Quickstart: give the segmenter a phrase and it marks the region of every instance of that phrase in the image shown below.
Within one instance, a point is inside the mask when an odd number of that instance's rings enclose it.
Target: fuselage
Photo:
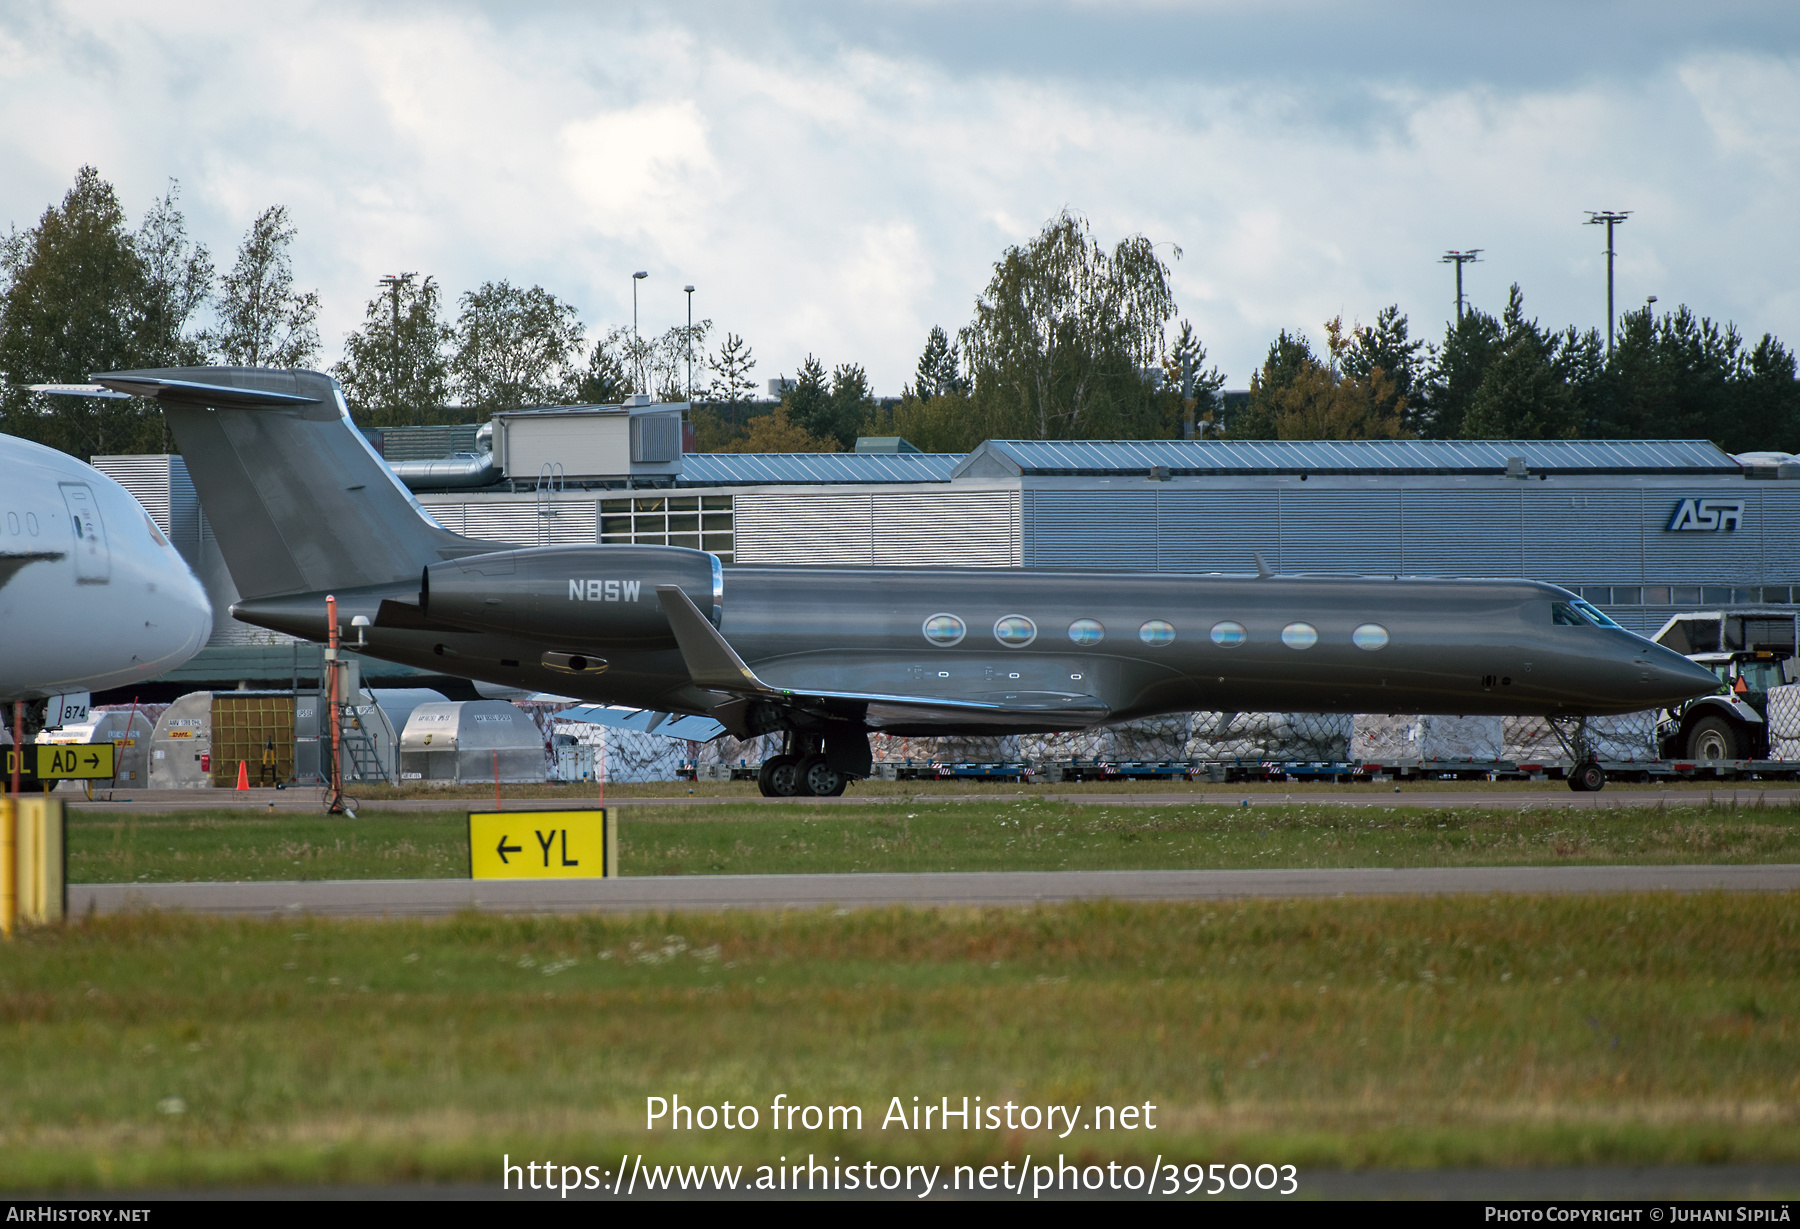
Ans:
[[[142,507],[121,485],[67,454],[11,436],[0,436],[0,629],[0,701],[24,700],[125,686],[157,676],[185,662],[203,647],[211,633],[212,612],[201,584]]]
[[[1613,625],[1565,590],[1533,581],[1333,577],[1267,577],[1048,571],[738,566],[723,569],[720,592],[691,572],[683,587],[701,610],[717,603],[719,631],[764,684],[802,694],[854,692],[868,700],[857,716],[871,728],[918,732],[1059,730],[1180,710],[1593,715],[1655,708],[1713,688],[1712,675],[1679,655]],[[581,577],[628,575],[607,566],[617,548],[583,547],[514,552],[519,572],[475,578],[474,618],[492,620],[488,630],[371,628],[366,649],[372,655],[498,683],[675,712],[704,712],[721,698],[693,687],[681,654],[662,636],[652,577],[607,587]],[[240,617],[301,635],[323,635],[322,602],[303,608],[241,610]],[[993,705],[994,713],[921,716],[917,705],[885,706],[883,697]],[[393,589],[379,594],[339,594],[341,620],[375,614],[382,596],[412,602],[418,596]],[[574,674],[542,665],[547,649],[603,659],[603,670]],[[528,611],[529,630],[504,627],[510,608]],[[433,620],[445,600],[426,604]]]

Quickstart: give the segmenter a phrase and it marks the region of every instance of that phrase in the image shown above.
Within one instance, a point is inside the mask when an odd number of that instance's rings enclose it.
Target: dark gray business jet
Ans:
[[[438,526],[355,430],[336,382],[314,371],[186,367],[95,375],[101,386],[160,401],[240,594],[237,619],[312,640],[326,639],[326,594],[335,594],[340,623],[366,617],[368,655],[484,681],[673,713],[710,714],[738,737],[784,730],[787,751],[763,766],[765,793],[831,795],[871,768],[867,732],[980,734],[1070,731],[1162,713],[1199,710],[1539,715],[1572,719],[1655,708],[1717,689],[1713,673],[1619,626],[1566,590],[1529,580],[1153,574],[1082,571],[725,566],[712,554],[680,548],[610,545],[521,548],[464,538]],[[1578,788],[1599,788],[1605,777],[1589,756],[1571,777]]]

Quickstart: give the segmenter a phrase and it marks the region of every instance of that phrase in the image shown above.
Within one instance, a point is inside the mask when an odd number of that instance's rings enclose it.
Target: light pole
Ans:
[[[1607,246],[1605,253],[1607,260],[1607,300],[1608,354],[1613,351],[1615,326],[1614,311],[1614,227],[1629,217],[1631,211],[1610,211],[1590,211],[1586,224],[1604,224],[1607,229]]]
[[[687,331],[685,335],[687,374],[686,382],[687,386],[687,399],[691,404],[693,397],[692,366],[692,296],[695,290],[693,285],[684,285],[684,291],[687,297]]]
[[[648,276],[647,271],[638,271],[633,273],[633,344],[634,366],[634,392],[642,392],[643,376],[642,350],[638,324],[638,283]]]
[[[1460,326],[1464,311],[1463,268],[1465,264],[1478,263],[1478,256],[1482,249],[1471,249],[1463,251],[1452,250],[1445,253],[1439,263],[1453,263],[1456,268],[1456,322]]]

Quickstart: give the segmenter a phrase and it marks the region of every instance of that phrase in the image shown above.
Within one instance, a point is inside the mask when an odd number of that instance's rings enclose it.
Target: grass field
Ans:
[[[681,874],[970,870],[1499,865],[1620,862],[1624,863],[1800,862],[1800,809],[1704,803],[1700,798],[1659,809],[1457,809],[1221,806],[1107,807],[1038,800],[832,807],[722,804],[705,808],[635,806],[621,811],[620,838],[624,874]],[[222,811],[138,815],[87,811],[70,813],[68,871],[73,882],[452,877],[468,873],[464,813],[364,810],[357,819]]]
[[[165,915],[116,916],[24,936],[0,965],[0,1184],[12,1188],[498,1179],[501,1153],[610,1167],[622,1153],[756,1164],[783,1156],[955,1163],[1065,1154],[1090,1160],[1269,1161],[1316,1168],[1800,1161],[1800,899],[1788,894],[1273,902],[1175,906],[1075,905],[1011,911],[892,911],[517,920],[467,916],[444,922],[217,921]],[[908,1132],[880,1127],[891,1097],[1154,1107],[1155,1132]],[[679,1095],[688,1103],[860,1105],[862,1131],[760,1130],[645,1132],[645,1097]]]

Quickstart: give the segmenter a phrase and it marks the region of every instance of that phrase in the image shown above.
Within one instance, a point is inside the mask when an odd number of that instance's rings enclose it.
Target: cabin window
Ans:
[[[1233,648],[1243,645],[1247,640],[1246,628],[1239,622],[1227,620],[1216,623],[1211,630],[1210,637],[1215,644],[1225,648]]]
[[[1389,633],[1383,626],[1368,622],[1355,628],[1352,634],[1352,643],[1361,650],[1374,651],[1384,648],[1389,642]]]
[[[1015,614],[1001,617],[994,625],[994,636],[1001,643],[1009,647],[1023,647],[1032,643],[1038,633],[1035,624],[1027,617]]]
[[[959,643],[966,635],[966,626],[962,620],[953,614],[939,613],[929,617],[924,621],[922,629],[925,638],[932,644],[947,647]]]
[[[1104,627],[1099,621],[1091,619],[1079,619],[1070,624],[1068,631],[1069,639],[1077,645],[1089,646],[1101,643],[1104,638]]]
[[[1175,635],[1175,630],[1171,623],[1163,620],[1150,620],[1142,624],[1139,631],[1140,641],[1152,647],[1163,647],[1173,642]]]
[[[1318,631],[1313,625],[1303,622],[1294,622],[1281,629],[1281,641],[1291,649],[1304,650],[1313,647],[1318,641]]]

